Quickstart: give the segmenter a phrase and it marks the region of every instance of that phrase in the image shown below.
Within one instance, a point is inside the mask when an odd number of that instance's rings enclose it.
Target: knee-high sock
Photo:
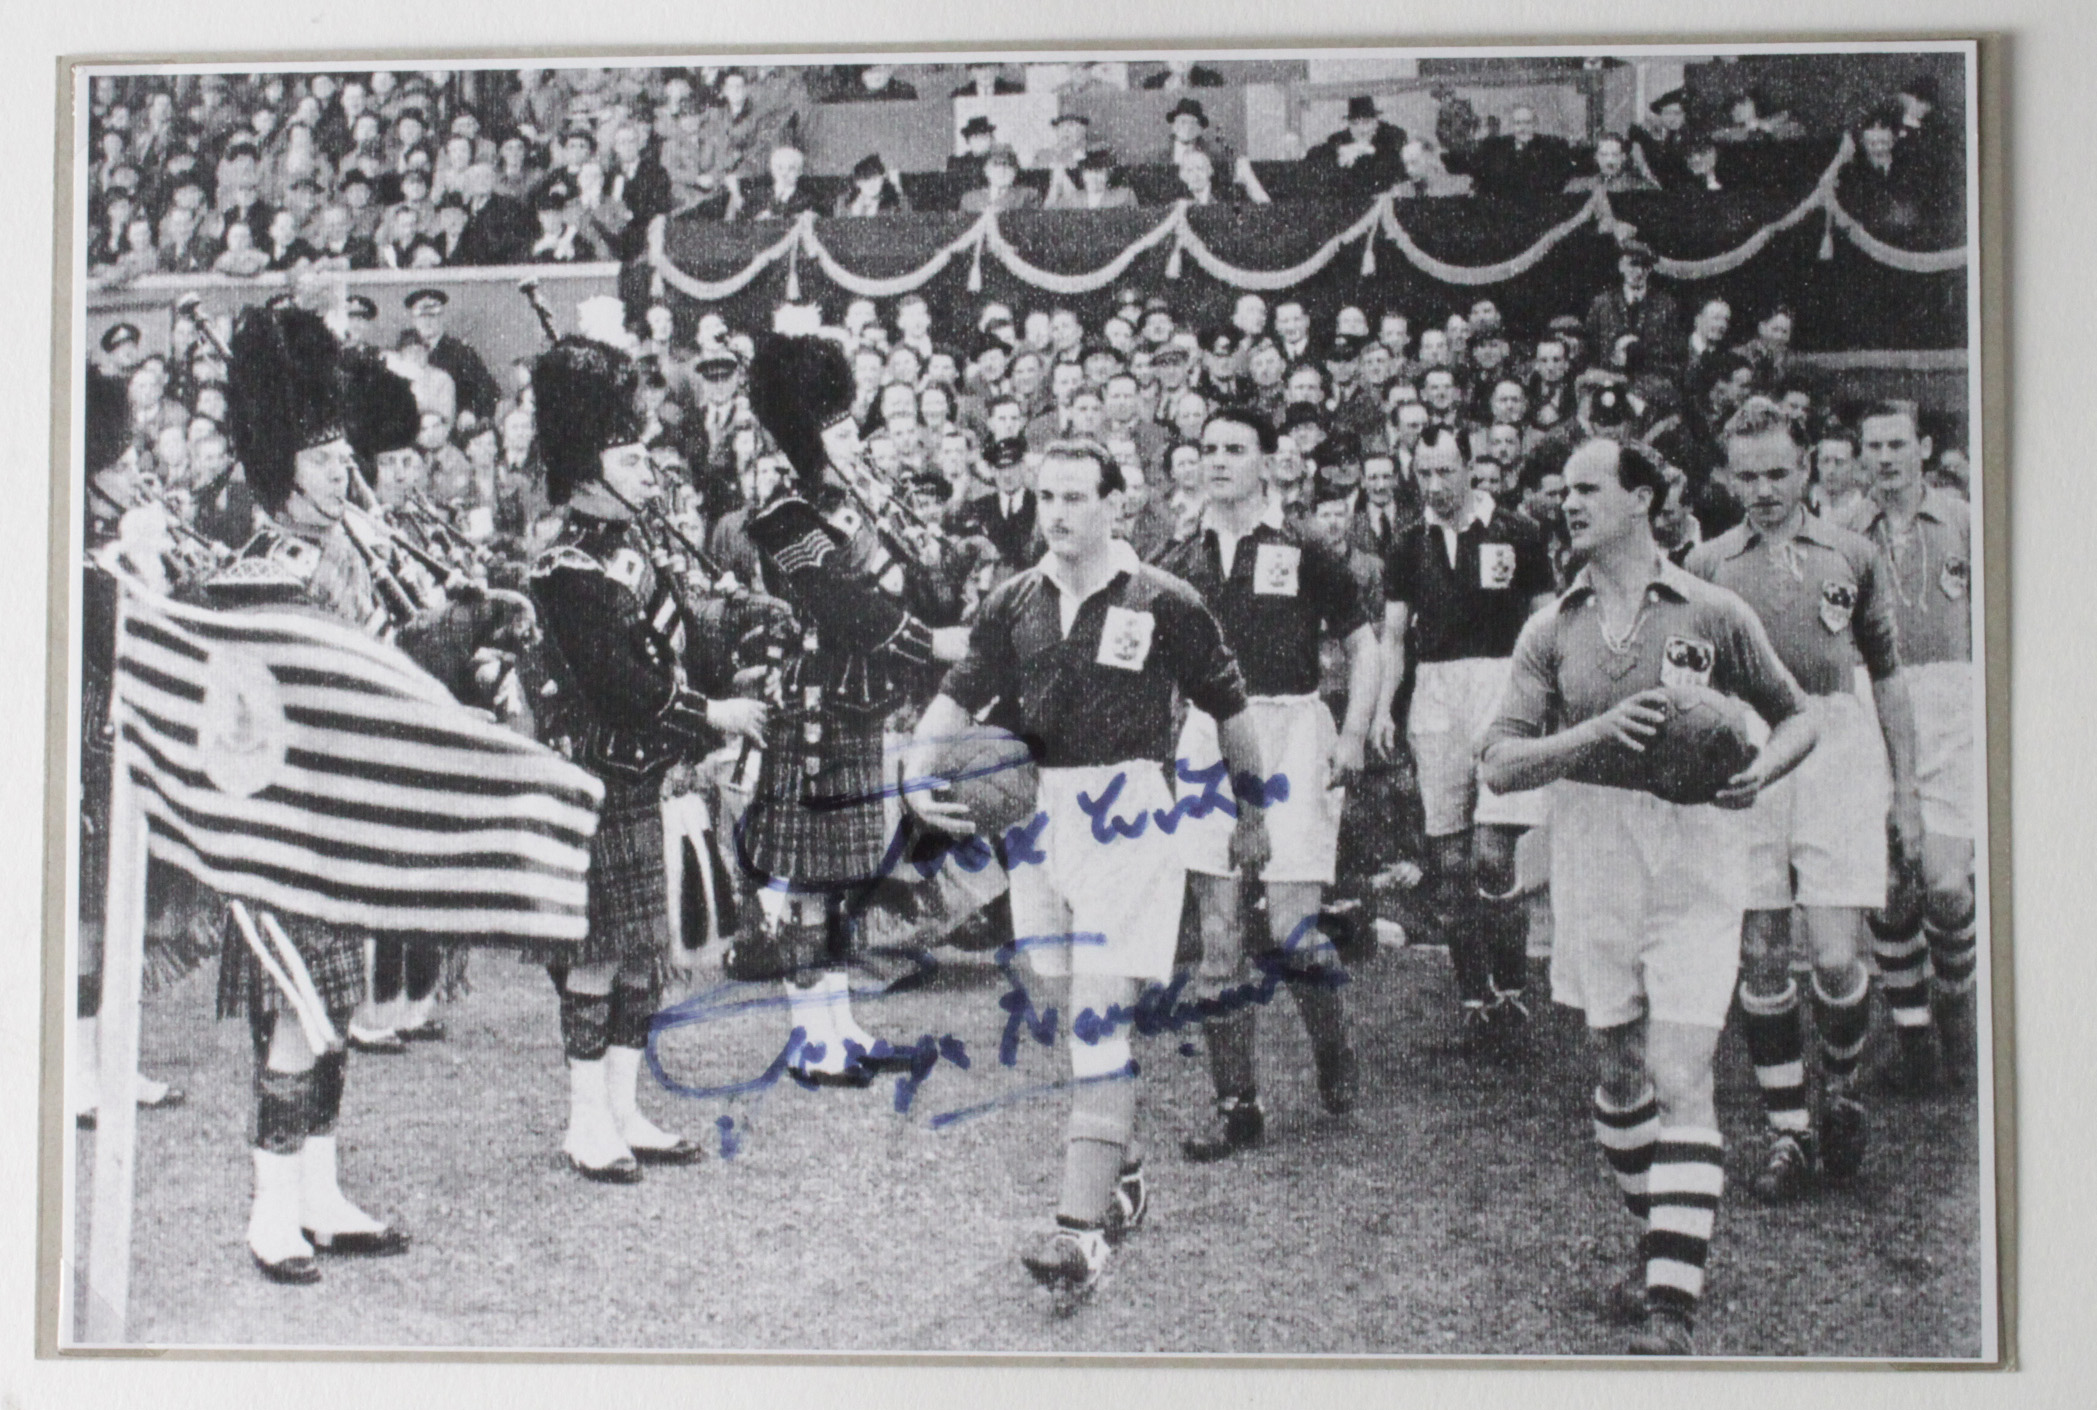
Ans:
[[[260,1151],[279,1156],[296,1156],[302,1149],[310,1130],[315,1102],[316,1073],[312,1070],[296,1073],[283,1072],[258,1064],[255,1082],[255,1116],[253,1146]]]
[[[1477,909],[1478,927],[1483,939],[1492,987],[1498,993],[1518,995],[1526,988],[1528,923],[1525,905],[1520,896],[1495,896],[1480,892]]]
[[[1615,1107],[1601,1088],[1597,1088],[1593,1097],[1594,1137],[1614,1175],[1627,1210],[1643,1225],[1648,1215],[1648,1190],[1649,1174],[1660,1126],[1657,1097],[1650,1085],[1639,1098],[1627,1107]]]
[[[1873,937],[1873,951],[1881,976],[1881,988],[1894,1025],[1901,1027],[1922,1027],[1930,1024],[1929,991],[1929,946],[1922,936],[1920,917],[1893,917],[1881,912],[1871,912],[1866,918]]]
[[[1846,1088],[1854,1077],[1869,1030],[1869,977],[1860,962],[1853,965],[1850,981],[1841,987],[1845,992],[1830,994],[1817,973],[1814,980],[1814,1002],[1823,1074],[1829,1088]]]
[[[1205,1020],[1204,1027],[1214,1088],[1218,1099],[1233,1097],[1250,1098],[1256,1094],[1254,1046],[1255,1028],[1254,1012],[1248,1008],[1219,1017]]]
[[[1924,929],[1934,975],[1935,988],[1939,994],[1954,996],[1968,993],[1974,988],[1977,968],[1977,939],[1974,910],[1969,906],[1962,922],[1947,928],[1927,921]]]
[[[442,948],[432,943],[419,942],[406,945],[404,961],[404,995],[410,1002],[419,1003],[429,999],[434,994],[442,974],[445,954]]]
[[[588,1062],[602,1060],[608,1046],[611,996],[578,993],[568,989],[564,977],[556,982],[560,984],[560,1024],[565,1054],[570,1060]]]
[[[1459,998],[1465,1005],[1484,1004],[1492,999],[1492,971],[1490,951],[1483,929],[1483,920],[1474,889],[1460,881],[1445,880],[1442,886],[1448,908],[1442,917]]]
[[[1693,1315],[1703,1290],[1704,1272],[1716,1214],[1723,1188],[1723,1147],[1719,1131],[1707,1128],[1675,1127],[1662,1130],[1654,1151],[1649,1178],[1650,1215],[1640,1246],[1645,1260],[1648,1298],[1657,1307],[1666,1307],[1686,1317]]]
[[[660,1004],[660,989],[652,973],[646,977],[632,978],[622,972],[616,979],[609,1003],[606,1037],[609,1046],[637,1049],[646,1047],[652,1019]]]
[[[1067,1132],[1065,1169],[1057,1212],[1058,1222],[1073,1227],[1097,1227],[1103,1220],[1126,1161],[1132,1141],[1136,1093],[1133,1075],[1082,1080],[1073,1088],[1072,1109]]]
[[[1739,995],[1743,1016],[1743,1030],[1770,1128],[1778,1132],[1803,1133],[1810,1128],[1804,1067],[1804,1039],[1797,982],[1787,977],[1783,990],[1775,994],[1758,994],[1742,984]]]
[[[373,948],[371,1001],[374,1006],[391,1003],[402,995],[406,977],[408,943],[396,938],[382,936],[375,940]]]

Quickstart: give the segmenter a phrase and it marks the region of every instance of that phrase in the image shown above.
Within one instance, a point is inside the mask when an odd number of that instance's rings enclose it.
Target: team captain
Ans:
[[[1132,1152],[1136,1093],[1128,1018],[1142,985],[1170,978],[1186,878],[1177,844],[1158,819],[1173,817],[1174,694],[1218,721],[1222,752],[1234,777],[1264,777],[1242,676],[1213,616],[1187,584],[1141,562],[1113,532],[1126,488],[1119,468],[1102,446],[1060,441],[1047,448],[1037,476],[1038,524],[1050,550],[1037,566],[1002,583],[984,602],[963,661],[952,670],[919,724],[906,776],[929,779],[930,742],[967,731],[974,716],[1004,701],[1000,722],[1039,745],[1039,807],[1048,820],[1035,842],[1039,860],[1013,860],[1010,891],[1014,933],[1038,975],[1069,978],[1073,1091],[1057,1226],[1022,1257],[1037,1280],[1063,1292],[1083,1292],[1097,1282],[1109,1255],[1104,1222],[1116,1201],[1133,1225],[1145,1206],[1140,1162]],[[1241,807],[1229,845],[1231,862],[1256,872],[1271,852],[1262,811]],[[942,831],[970,831],[966,808],[913,788],[904,795],[921,818]]]
[[[1387,635],[1400,646],[1383,679],[1388,697],[1402,675],[1408,630],[1419,668],[1405,728],[1416,761],[1425,825],[1450,918],[1450,951],[1462,1009],[1462,1044],[1515,1030],[1526,1018],[1527,923],[1517,889],[1516,850],[1522,830],[1544,825],[1546,797],[1540,790],[1503,796],[1479,785],[1475,744],[1498,700],[1521,627],[1552,595],[1551,561],[1541,535],[1519,514],[1499,513],[1490,494],[1471,489],[1462,436],[1446,427],[1430,426],[1414,448],[1412,465],[1425,516],[1397,539],[1386,567]],[[1388,707],[1375,718],[1388,723]]]
[[[1565,513],[1571,545],[1587,562],[1558,602],[1530,619],[1518,640],[1502,705],[1482,744],[1483,783],[1502,793],[1555,785],[1552,800],[1553,993],[1556,1000],[1584,1010],[1599,1065],[1594,1128],[1633,1215],[1643,1222],[1644,1299],[1626,1282],[1613,1291],[1611,1307],[1648,1322],[1629,1344],[1633,1354],[1687,1355],[1724,1173],[1713,1091],[1713,1056],[1737,977],[1746,895],[1746,831],[1737,812],[1801,761],[1815,744],[1815,721],[1752,610],[1735,595],[1683,572],[1664,557],[1650,527],[1669,491],[1663,466],[1643,445],[1599,439],[1587,442],[1567,461]],[[1643,790],[1637,756],[1667,718],[1665,687],[1700,685],[1743,699],[1773,726],[1767,744],[1708,806],[1676,805]]]

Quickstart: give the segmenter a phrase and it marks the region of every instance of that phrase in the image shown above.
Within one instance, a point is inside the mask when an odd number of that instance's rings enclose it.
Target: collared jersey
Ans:
[[[1855,666],[1863,663],[1873,680],[1887,679],[1900,665],[1900,652],[1882,556],[1869,540],[1807,514],[1794,536],[1773,545],[1746,521],[1691,551],[1685,565],[1689,572],[1735,592],[1755,610],[1781,659],[1803,689],[1814,695],[1845,694],[1853,688]]]
[[[1409,525],[1394,541],[1385,565],[1385,595],[1389,601],[1406,603],[1410,612],[1410,637],[1417,662],[1509,657],[1537,598],[1555,587],[1549,555],[1541,533],[1526,518],[1502,511],[1481,522],[1475,514],[1456,536],[1456,556],[1452,566],[1444,526],[1424,519]]]
[[[1177,694],[1220,721],[1246,708],[1245,681],[1215,619],[1192,586],[1158,569],[1141,564],[1124,542],[1116,548],[1116,573],[1104,587],[1077,601],[1055,571],[1052,557],[997,586],[985,600],[971,631],[969,653],[948,675],[941,691],[974,715],[999,704],[991,719],[1038,743],[1043,767],[1076,767],[1150,760],[1168,764],[1175,749],[1174,703]]]
[[[1664,686],[1701,685],[1741,699],[1774,726],[1805,707],[1805,697],[1775,651],[1755,612],[1734,593],[1694,576],[1664,560],[1657,560],[1633,625],[1619,648],[1606,641],[1597,596],[1584,567],[1564,596],[1535,615],[1521,631],[1498,715],[1486,731],[1485,746],[1503,738],[1540,738],[1584,723],[1639,692]],[[1599,750],[1566,776],[1573,781],[1634,788],[1635,755]]]
[[[1907,532],[1896,534],[1882,507],[1869,496],[1859,502],[1848,525],[1874,543],[1884,555],[1904,665],[1972,661],[1970,512],[1966,502],[1944,491],[1930,488]]]
[[[1272,511],[1237,543],[1227,569],[1218,532],[1204,520],[1196,532],[1169,547],[1156,558],[1156,567],[1194,587],[1219,623],[1226,644],[1237,657],[1250,696],[1309,695],[1319,688],[1321,632],[1342,640],[1380,614],[1364,596],[1344,557],[1277,512]]]

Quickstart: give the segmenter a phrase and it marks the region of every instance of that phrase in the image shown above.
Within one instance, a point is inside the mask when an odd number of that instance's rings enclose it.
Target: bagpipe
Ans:
[[[803,638],[787,603],[766,595],[724,568],[698,540],[696,525],[687,527],[662,497],[631,501],[606,484],[604,490],[628,510],[644,552],[671,593],[690,628],[683,657],[688,680],[701,693],[715,698],[754,690],[771,705],[781,704],[786,666]],[[536,315],[549,347],[561,341],[557,323],[536,278],[526,277],[517,284]]]

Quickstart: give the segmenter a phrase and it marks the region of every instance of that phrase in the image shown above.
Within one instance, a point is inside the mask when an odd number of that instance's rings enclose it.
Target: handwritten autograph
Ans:
[[[1147,1037],[1165,1035],[1272,1000],[1291,981],[1335,987],[1351,982],[1348,973],[1321,954],[1331,948],[1312,917],[1306,917],[1278,950],[1252,957],[1258,977],[1208,995],[1190,996],[1186,989],[1193,976],[1183,973],[1164,984],[1148,984],[1132,1006],[1112,1005],[1104,1014],[1085,1008],[1070,1020],[1071,1039],[1094,1044],[1122,1029]],[[766,1069],[748,1080],[713,1086],[693,1086],[674,1079],[663,1065],[658,1040],[671,1030],[786,1007],[786,997],[759,984],[729,980],[657,1013],[652,1023],[645,1054],[652,1074],[665,1091],[690,1100],[724,1100],[760,1096],[786,1078],[811,1089],[816,1084],[795,1070],[800,1061],[820,1061],[828,1050],[796,1025]],[[1057,1007],[1040,1008],[1014,963],[1020,953],[1035,947],[1105,944],[1103,934],[1080,932],[1020,938],[993,956],[1008,985],[996,1003],[1006,1016],[998,1047],[999,1065],[1016,1069],[1025,1040],[1052,1048],[1060,1029]],[[870,1049],[846,1040],[848,1068],[902,1060],[907,1069],[894,1080],[893,1108],[900,1115],[910,1114],[926,1081],[943,1065],[966,1071],[974,1064],[964,1040],[948,1032],[900,1046],[879,1038]],[[1091,1083],[1134,1079],[1141,1070],[1133,1058],[1123,1070],[1099,1076],[1065,1078],[1002,1092],[984,1101],[935,1113],[928,1122],[939,1131],[990,1113]],[[716,1118],[721,1157],[732,1160],[743,1147],[734,1116]],[[920,951],[915,957],[923,974],[937,969],[934,957]],[[853,998],[879,999],[888,995],[869,991]]]

